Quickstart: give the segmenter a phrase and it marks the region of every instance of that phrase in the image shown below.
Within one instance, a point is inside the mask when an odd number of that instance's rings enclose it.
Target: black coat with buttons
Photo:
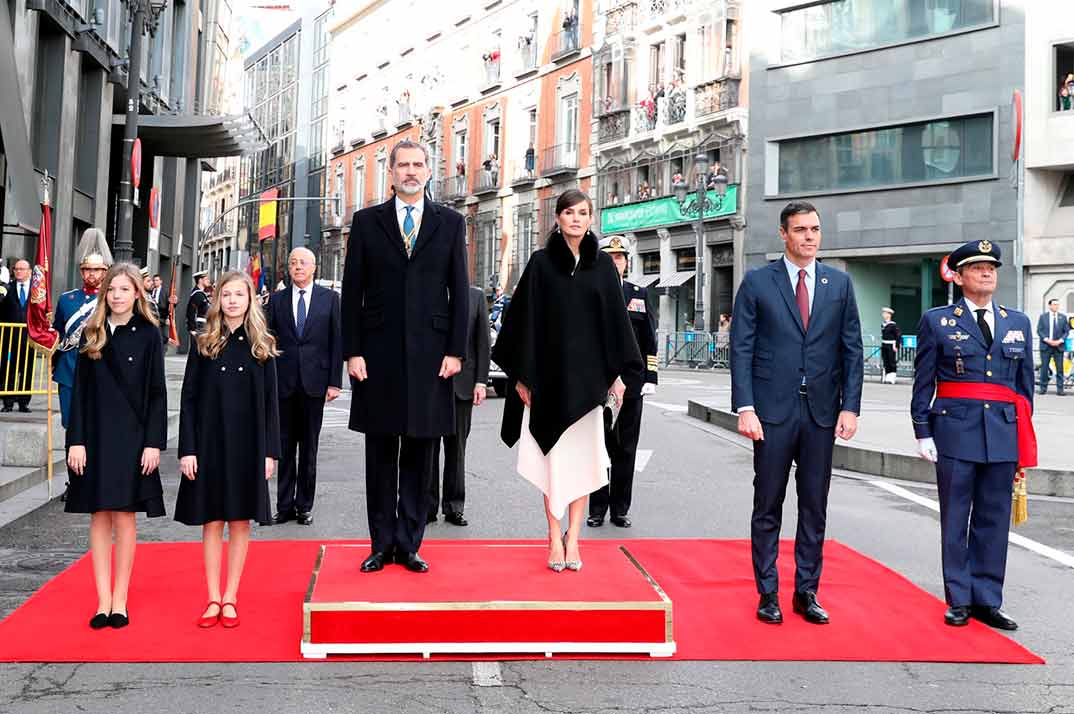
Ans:
[[[167,397],[162,346],[158,330],[142,316],[135,314],[126,325],[118,326],[110,336],[100,359],[95,360],[83,353],[78,355],[66,440],[67,448],[80,444],[86,448],[86,465],[82,476],[69,472],[69,487],[65,511],[77,513],[89,513],[107,510],[145,512],[150,516],[164,516],[163,497],[159,469],[146,476],[141,474],[141,459],[144,448],[167,449]]]
[[[190,526],[215,521],[255,520],[262,525],[272,523],[268,482],[265,477],[265,458],[279,459],[281,448],[275,360],[271,358],[260,364],[252,355],[245,329],[241,327],[228,337],[226,345],[216,359],[205,358],[194,345],[188,356],[181,397],[179,456],[197,456],[197,472],[194,481],[182,477],[176,508],[175,519]]]

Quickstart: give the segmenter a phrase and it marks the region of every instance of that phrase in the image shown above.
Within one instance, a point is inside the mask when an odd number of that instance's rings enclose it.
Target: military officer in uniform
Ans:
[[[947,605],[944,622],[952,626],[965,626],[971,617],[995,628],[1014,631],[1018,625],[1001,610],[1012,503],[1012,487],[1018,469],[1036,465],[1036,445],[1031,422],[1034,381],[1031,322],[1025,314],[992,302],[1001,263],[999,247],[987,240],[968,242],[949,255],[948,263],[956,272],[955,281],[962,289],[964,298],[952,305],[930,309],[919,322],[911,414],[921,456],[936,465],[940,510],[943,575]]]
[[[898,345],[901,335],[899,327],[893,320],[894,310],[889,307],[882,307],[881,312],[882,319],[881,334],[881,352],[883,367],[883,383],[896,384],[897,376],[897,355]]]
[[[187,330],[193,338],[204,326],[206,322],[206,316],[210,306],[209,298],[206,293],[206,289],[209,282],[207,271],[201,270],[194,273],[193,277],[195,284],[187,304],[186,317]]]
[[[611,522],[618,527],[628,528],[632,525],[628,515],[631,502],[636,455],[642,416],[643,396],[655,393],[657,381],[657,348],[654,321],[648,308],[646,289],[624,280],[628,264],[629,243],[626,237],[615,235],[601,241],[601,249],[611,256],[620,274],[625,303],[639,348],[646,362],[646,369],[641,379],[626,378],[624,400],[615,428],[606,434],[606,446],[611,462],[609,484],[590,495],[587,525],[600,528],[610,509]]]
[[[61,412],[61,420],[64,427],[68,425],[70,404],[74,381],[78,352],[85,322],[96,306],[99,287],[113,260],[103,231],[96,228],[88,228],[79,241],[80,271],[84,286],[60,294],[54,313],[53,326],[59,336],[53,370],[53,381],[57,382]]]

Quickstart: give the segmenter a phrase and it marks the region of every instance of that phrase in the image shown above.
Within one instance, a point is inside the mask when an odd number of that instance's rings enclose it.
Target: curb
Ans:
[[[935,483],[935,467],[917,456],[876,451],[862,448],[847,446],[837,443],[833,452],[833,469],[841,469],[888,478],[927,483]],[[1051,469],[1035,468],[1028,471],[1027,486],[1030,495],[1074,498],[1074,471]],[[726,410],[714,408],[691,400],[688,404],[688,416],[709,423],[737,434],[737,415]]]

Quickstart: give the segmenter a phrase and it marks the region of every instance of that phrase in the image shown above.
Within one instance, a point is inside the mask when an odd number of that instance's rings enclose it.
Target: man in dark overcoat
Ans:
[[[387,202],[358,211],[352,219],[342,290],[342,331],[344,352],[353,389],[349,428],[366,434],[366,494],[372,553],[362,564],[362,572],[374,572],[394,561],[415,572],[425,572],[429,566],[418,554],[427,520],[427,485],[431,475],[434,440],[455,431],[453,376],[459,372],[466,352],[468,292],[464,221],[460,214],[425,198],[425,186],[430,176],[428,151],[420,144],[401,140],[390,153],[389,168],[396,195]]]

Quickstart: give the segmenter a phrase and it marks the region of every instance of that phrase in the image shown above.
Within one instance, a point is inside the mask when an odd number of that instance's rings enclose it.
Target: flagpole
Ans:
[[[51,501],[53,497],[54,461],[53,451],[54,447],[53,422],[53,376],[51,368],[51,352],[45,371],[47,383],[47,482],[48,500]],[[50,206],[49,189],[49,178],[47,170],[42,181],[43,191],[43,205]],[[46,309],[51,308],[50,304]]]

